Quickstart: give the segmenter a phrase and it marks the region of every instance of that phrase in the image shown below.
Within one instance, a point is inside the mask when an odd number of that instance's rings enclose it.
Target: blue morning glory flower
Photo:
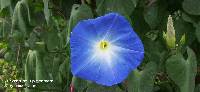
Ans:
[[[140,39],[134,31],[128,21],[122,16],[116,13],[110,13],[103,16],[99,17],[95,19],[84,20],[79,22],[74,28],[71,34],[70,40],[71,56],[71,71],[74,76],[87,80],[89,80],[103,85],[110,86],[117,84],[121,82],[127,77],[130,72],[139,66],[144,56],[144,48],[142,43]]]

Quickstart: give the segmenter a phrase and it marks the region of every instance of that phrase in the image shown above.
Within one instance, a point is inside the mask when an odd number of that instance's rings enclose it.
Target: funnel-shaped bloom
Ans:
[[[110,13],[106,15],[99,17],[95,19],[92,19],[81,21],[76,25],[71,34],[70,44],[71,50],[71,70],[74,76],[95,82],[99,84],[110,86],[121,82],[128,76],[128,74],[140,64],[144,56],[144,48],[142,43],[140,39],[134,31],[128,21],[122,16],[116,13]]]

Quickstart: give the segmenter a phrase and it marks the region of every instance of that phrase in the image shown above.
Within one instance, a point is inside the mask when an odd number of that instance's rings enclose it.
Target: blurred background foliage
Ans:
[[[76,92],[200,92],[200,0],[0,0],[0,92],[70,92],[70,90]],[[101,86],[91,82],[74,77],[72,75],[70,71],[70,56],[69,41],[70,33],[78,21],[91,18],[95,18],[110,12],[117,12],[125,16],[133,26],[133,28],[142,40],[145,48],[145,57],[140,67],[132,72],[125,81],[117,85],[110,87]],[[27,88],[7,87],[4,85],[6,80],[15,80],[13,79],[40,80],[44,79],[49,80],[53,80],[53,82],[48,84],[39,82],[35,88],[31,87]],[[28,82],[22,85],[33,85]],[[12,85],[16,85],[21,83],[18,82]]]

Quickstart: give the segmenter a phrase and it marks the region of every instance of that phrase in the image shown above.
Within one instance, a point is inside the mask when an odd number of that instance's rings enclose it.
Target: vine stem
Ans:
[[[74,87],[72,83],[70,85],[70,92],[74,92]]]

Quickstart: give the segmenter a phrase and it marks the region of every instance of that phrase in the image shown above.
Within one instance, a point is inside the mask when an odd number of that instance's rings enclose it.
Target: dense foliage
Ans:
[[[70,90],[76,92],[200,92],[200,80],[199,67],[198,67],[200,60],[200,0],[0,0],[0,92],[4,91],[9,92],[40,92],[44,91],[49,92],[69,92]],[[75,25],[81,20],[95,18],[106,14],[110,12],[116,12],[121,14],[127,18],[135,31],[139,36],[144,44],[145,52],[145,57],[142,64],[135,70],[131,73],[125,81],[117,85],[110,87],[103,86],[78,78],[72,76],[70,69],[70,49],[69,47],[70,33]],[[31,87],[32,83],[28,82],[24,83],[20,82],[15,83],[9,82],[7,83],[13,85],[13,89],[9,86],[5,87],[6,80],[17,80],[53,80],[53,83],[37,83],[36,87]],[[18,88],[14,86],[20,84],[31,86],[28,88]]]

